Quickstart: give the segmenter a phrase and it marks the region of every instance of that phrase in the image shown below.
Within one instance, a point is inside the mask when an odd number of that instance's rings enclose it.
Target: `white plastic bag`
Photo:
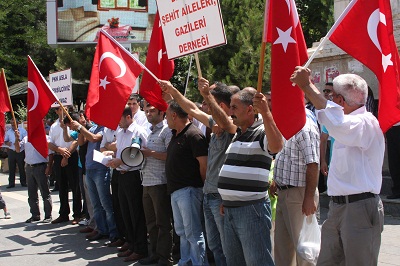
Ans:
[[[300,256],[307,261],[316,265],[318,258],[320,250],[321,238],[321,232],[320,227],[317,221],[315,213],[312,215],[304,217],[303,224],[298,241],[297,247],[297,251]]]

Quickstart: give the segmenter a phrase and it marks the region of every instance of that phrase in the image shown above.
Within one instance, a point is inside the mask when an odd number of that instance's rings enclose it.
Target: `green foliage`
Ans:
[[[21,100],[19,104],[17,104],[17,108],[14,112],[16,119],[18,119],[20,121],[27,121],[27,108]]]
[[[298,10],[299,15],[303,30],[304,37],[307,44],[307,47],[311,47],[313,42],[319,41],[323,37],[324,37],[334,23],[334,19],[333,0],[321,0],[317,1],[301,0],[296,0],[296,3]]]
[[[30,55],[33,60],[45,77],[54,66],[55,58],[55,51],[47,45],[46,18],[46,0],[31,0],[27,1],[11,0],[0,1],[0,36],[2,40],[0,44],[0,66],[4,68],[9,86],[27,79],[27,55]]]
[[[82,81],[90,79],[91,70],[95,51],[95,46],[84,46],[86,47],[71,48],[67,47],[61,48],[57,48],[56,51],[57,56],[57,60],[55,64],[57,70],[64,70],[70,68],[72,72],[73,78]]]

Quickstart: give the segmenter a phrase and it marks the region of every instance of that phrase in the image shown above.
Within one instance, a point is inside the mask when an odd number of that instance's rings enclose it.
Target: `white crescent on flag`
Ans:
[[[33,82],[29,81],[28,82],[28,88],[32,91],[34,98],[34,102],[32,106],[29,110],[28,112],[34,111],[38,104],[39,96],[38,91],[36,86]]]

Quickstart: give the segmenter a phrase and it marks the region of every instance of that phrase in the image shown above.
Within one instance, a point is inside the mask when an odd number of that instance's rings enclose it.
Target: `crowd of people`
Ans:
[[[250,86],[242,89],[217,82],[212,85],[204,78],[198,79],[198,88],[203,98],[203,108],[185,97],[168,81],[159,81],[164,98],[169,100],[167,111],[159,110],[135,94],[131,95],[121,116],[118,129],[114,131],[86,120],[84,112],[71,114],[72,120],[65,116],[61,107],[55,109],[58,118],[50,127],[48,133],[49,157],[44,159],[28,141],[25,133],[15,129],[7,140],[14,143],[9,155],[16,159],[24,151],[26,178],[21,175],[21,185],[27,184],[31,216],[26,223],[41,220],[38,195],[39,190],[44,203],[44,221],[56,224],[69,222],[71,211],[67,195],[72,191],[72,224],[85,224],[81,230],[89,241],[105,239],[105,246],[118,248],[118,256],[127,262],[136,261],[143,265],[174,265],[173,248],[180,250],[178,265],[209,265],[209,256],[213,257],[215,265],[315,265],[299,253],[297,246],[305,216],[316,215],[319,202],[318,185],[321,165],[322,177],[327,176],[327,193],[331,198],[329,214],[322,227],[321,249],[317,265],[377,265],[383,222],[383,209],[379,194],[381,188],[384,147],[384,138],[376,117],[366,110],[368,91],[367,83],[359,76],[350,74],[338,75],[323,94],[311,83],[309,69],[297,67],[290,79],[305,93],[308,102],[305,126],[290,139],[285,140],[276,125],[271,111],[270,94],[263,95]],[[124,161],[124,151],[134,141],[140,143],[144,160],[142,164],[130,165]],[[55,175],[58,186],[60,203],[59,216],[53,220],[48,175]],[[326,147],[321,149],[323,133],[335,139],[329,164],[325,159]],[[98,152],[111,157],[105,164],[95,161],[93,155]],[[270,201],[278,197],[275,215]],[[15,180],[10,173],[10,186],[15,185]],[[273,178],[269,180],[270,171]]]

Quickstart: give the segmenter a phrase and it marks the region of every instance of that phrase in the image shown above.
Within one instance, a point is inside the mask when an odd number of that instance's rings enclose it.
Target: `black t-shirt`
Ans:
[[[175,132],[173,129],[173,135],[167,150],[166,170],[168,193],[170,194],[179,189],[190,186],[195,187],[203,187],[203,182],[200,174],[199,163],[196,157],[207,156],[208,149],[208,145],[205,137],[199,129],[190,122],[179,134],[175,136]]]

